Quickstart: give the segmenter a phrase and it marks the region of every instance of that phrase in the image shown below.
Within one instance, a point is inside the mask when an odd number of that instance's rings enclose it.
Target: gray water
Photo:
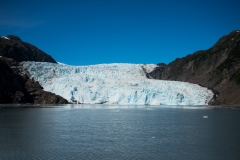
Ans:
[[[225,159],[240,159],[240,109],[224,108],[226,109],[203,107],[204,106],[194,107],[177,107],[157,106],[153,107],[149,106],[116,106],[94,105],[77,105],[55,106],[43,106],[44,108],[31,108],[31,105],[25,106],[0,106],[0,159],[85,159],[110,159],[185,159]],[[208,116],[208,118],[203,118],[203,116]]]

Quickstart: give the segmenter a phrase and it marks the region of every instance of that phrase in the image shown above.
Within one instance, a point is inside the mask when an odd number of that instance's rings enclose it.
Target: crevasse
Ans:
[[[152,64],[142,65],[144,64],[120,64],[116,63],[112,64],[104,64],[85,66],[72,66],[68,65],[43,62],[32,62],[23,62],[23,70],[28,71],[31,77],[38,81],[45,90],[60,95],[69,101],[77,101],[78,103],[99,104],[110,104],[133,105],[207,105],[210,100],[212,99],[213,95],[212,91],[198,85],[185,82],[171,81],[148,79],[145,75],[143,69],[148,72],[152,71],[157,66]]]

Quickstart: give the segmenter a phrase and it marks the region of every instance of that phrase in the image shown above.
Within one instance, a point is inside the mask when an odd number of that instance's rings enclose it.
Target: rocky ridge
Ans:
[[[167,65],[161,64],[153,72],[149,73],[149,77],[156,79],[168,80],[181,81],[193,83],[212,89],[216,94],[216,99],[210,104],[215,105],[240,105],[240,31],[236,30],[218,40],[217,43],[210,48],[206,50],[201,50],[182,58],[178,58],[172,62]]]
[[[11,58],[18,62],[27,61],[49,62],[53,63],[57,63],[52,57],[36,47],[28,43],[22,41],[19,37],[13,35],[10,35],[6,36],[2,36],[0,39],[0,56],[5,56],[3,57]]]

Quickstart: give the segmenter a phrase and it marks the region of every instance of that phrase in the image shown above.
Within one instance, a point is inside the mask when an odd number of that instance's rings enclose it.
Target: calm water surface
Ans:
[[[7,106],[0,106],[0,159],[98,159],[167,159],[225,159],[240,159],[240,109],[216,109],[205,107],[171,107],[131,106],[79,105],[67,105],[65,106],[56,106],[59,108],[52,106],[45,108],[23,108]],[[208,116],[208,118],[203,118],[203,116]]]

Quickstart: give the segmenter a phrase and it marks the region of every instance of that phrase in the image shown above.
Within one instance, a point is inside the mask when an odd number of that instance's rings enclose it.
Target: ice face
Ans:
[[[85,66],[71,66],[63,64],[59,64],[42,62],[23,62],[23,69],[29,72],[31,77],[38,81],[44,88],[44,90],[60,95],[69,101],[78,101],[78,103],[99,104],[103,104],[140,105],[206,105],[212,99],[213,95],[212,91],[198,85],[185,82],[157,80],[146,78],[144,71],[150,72],[157,66],[152,64],[104,64]]]

